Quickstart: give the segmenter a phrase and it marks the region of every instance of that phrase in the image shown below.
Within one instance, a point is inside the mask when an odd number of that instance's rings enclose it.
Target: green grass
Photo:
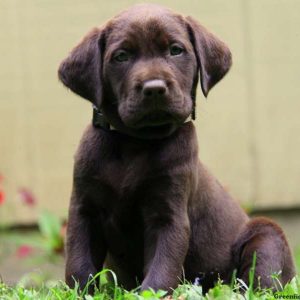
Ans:
[[[249,300],[264,299],[300,299],[300,280],[299,275],[284,287],[280,287],[277,275],[273,276],[274,284],[278,289],[277,293],[269,289],[253,289],[253,284],[255,268],[255,257],[254,259],[252,269],[249,274],[250,284],[248,286],[239,279],[233,279],[231,285],[224,285],[220,280],[206,295],[202,295],[202,290],[201,286],[195,285],[185,282],[179,285],[173,292],[168,295],[166,291],[157,291],[149,290],[139,293],[138,289],[130,291],[127,291],[118,286],[115,279],[115,284],[108,283],[105,278],[105,274],[110,270],[103,270],[93,278],[100,277],[101,283],[100,287],[95,287],[95,294],[92,296],[87,294],[88,285],[83,291],[79,291],[78,286],[71,290],[64,282],[46,282],[40,287],[32,288],[25,288],[28,282],[35,283],[31,280],[24,280],[14,287],[10,287],[0,282],[0,300],[6,300],[10,299],[31,300],[45,299],[50,300],[54,299],[67,300],[75,299],[92,300],[119,300],[123,299],[128,300],[154,300],[158,299],[173,300],[198,300],[205,299],[210,300],[217,299],[221,300],[234,299],[245,299]],[[94,285],[94,278],[88,283]]]
[[[17,299],[32,300],[45,299],[50,300],[55,299],[68,300],[73,299],[94,300],[119,300],[123,299],[128,300],[153,300],[157,299],[176,300],[188,300],[205,299],[209,300],[218,299],[247,299],[252,300],[261,299],[300,299],[300,275],[296,276],[291,282],[284,287],[281,287],[278,274],[272,274],[275,290],[280,291],[276,294],[270,290],[264,290],[260,289],[254,290],[253,283],[255,270],[256,258],[254,255],[252,267],[249,273],[249,286],[240,280],[233,277],[232,281],[230,285],[224,285],[220,280],[206,295],[202,295],[202,291],[201,286],[191,284],[187,282],[182,283],[169,295],[163,291],[154,292],[150,290],[139,293],[138,289],[131,291],[127,291],[118,286],[116,277],[115,280],[116,284],[112,285],[107,282],[105,274],[110,271],[104,270],[97,275],[101,280],[101,286],[96,291],[95,295],[91,296],[86,294],[87,289],[80,292],[78,288],[72,289],[68,288],[64,282],[60,281],[46,280],[50,277],[41,272],[30,273],[23,277],[21,279],[17,285],[10,287],[1,281],[1,267],[0,270],[0,300]],[[300,270],[300,246],[295,251],[295,261],[298,268],[298,275]],[[16,243],[16,236],[13,235],[9,237]],[[24,242],[21,238],[20,245]],[[94,284],[92,280],[89,284]],[[280,294],[285,297],[280,298]]]

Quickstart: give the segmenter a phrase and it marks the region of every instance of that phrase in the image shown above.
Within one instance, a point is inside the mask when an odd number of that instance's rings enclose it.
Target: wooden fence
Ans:
[[[163,0],[158,2],[186,15],[192,15],[228,44],[233,54],[233,67],[228,76],[212,90],[206,101],[199,90],[197,106],[197,124],[201,159],[238,200],[248,206],[263,207],[291,207],[300,206],[300,16],[300,0],[193,0],[179,1]],[[6,202],[0,206],[0,222],[29,222],[35,220],[41,210],[47,209],[62,216],[66,216],[71,188],[73,155],[83,130],[90,121],[92,112],[89,103],[72,94],[59,83],[57,77],[57,66],[69,51],[90,28],[98,25],[137,1],[53,0],[0,0],[0,174],[4,177],[0,184],[6,195]],[[37,205],[31,207],[23,203],[29,192],[36,198]]]

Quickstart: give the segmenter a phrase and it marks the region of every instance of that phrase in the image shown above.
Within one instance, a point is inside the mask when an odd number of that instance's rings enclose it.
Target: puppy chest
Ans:
[[[122,256],[129,255],[129,253],[135,253],[137,249],[143,249],[144,233],[144,224],[141,216],[136,209],[132,208],[132,210],[124,209],[121,213],[117,211],[112,212],[103,218],[102,226],[104,233],[109,252],[110,252],[118,256]]]

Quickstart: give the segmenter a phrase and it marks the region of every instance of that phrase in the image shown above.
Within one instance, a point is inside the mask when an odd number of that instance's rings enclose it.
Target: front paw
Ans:
[[[71,288],[73,288],[78,284],[80,291],[87,290],[90,295],[94,292],[94,287],[99,284],[99,280],[97,277],[94,281],[93,278],[96,274],[95,270],[86,271],[88,270],[84,271],[66,271],[66,275],[65,277],[67,285]]]
[[[177,286],[179,280],[173,279],[169,277],[170,278],[159,278],[159,276],[157,277],[147,278],[146,277],[142,283],[141,287],[141,291],[147,290],[151,288],[152,289],[155,291],[162,290],[170,292]]]

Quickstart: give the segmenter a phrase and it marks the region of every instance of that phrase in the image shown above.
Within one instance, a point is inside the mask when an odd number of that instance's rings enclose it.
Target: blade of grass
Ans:
[[[249,300],[253,300],[254,298],[254,291],[253,291],[255,276],[255,270],[257,257],[256,252],[256,250],[253,254],[252,266],[251,267],[249,273],[249,290],[248,288],[249,296]]]

